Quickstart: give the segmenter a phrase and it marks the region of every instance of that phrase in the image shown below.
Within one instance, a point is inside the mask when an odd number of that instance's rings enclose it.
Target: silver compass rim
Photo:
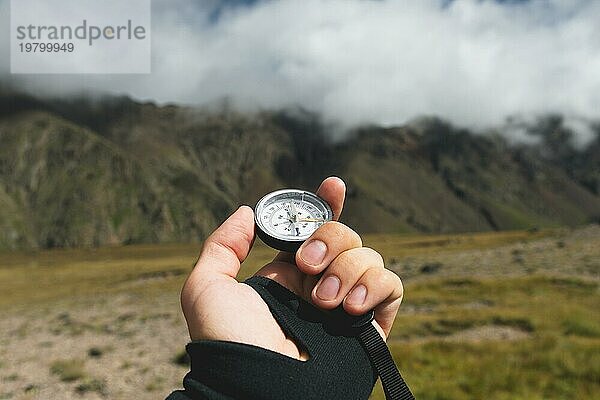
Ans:
[[[327,213],[327,221],[333,220],[333,212],[328,202],[313,192],[299,189],[281,189],[269,193],[262,197],[256,204],[254,209],[255,213],[255,222],[259,229],[265,234],[273,238],[287,242],[303,242],[309,238],[312,234],[305,237],[295,238],[280,235],[267,229],[262,222],[259,217],[260,212],[265,203],[272,198],[285,193],[293,193],[299,195],[309,196],[323,204]]]

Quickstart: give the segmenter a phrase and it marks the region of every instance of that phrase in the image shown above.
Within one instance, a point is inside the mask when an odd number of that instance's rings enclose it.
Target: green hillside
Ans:
[[[201,240],[238,204],[252,204],[264,193],[287,185],[313,189],[323,177],[336,173],[348,182],[348,204],[343,219],[360,232],[461,232],[575,225],[598,221],[600,215],[598,140],[584,150],[571,146],[569,133],[558,118],[542,120],[531,131],[543,139],[536,146],[512,146],[497,135],[477,135],[432,118],[395,128],[365,127],[354,130],[344,142],[331,141],[328,127],[318,116],[301,110],[243,114],[227,109],[209,110],[135,102],[127,98],[46,100],[8,93],[0,95],[0,248],[37,248],[87,246],[110,244],[172,242]]]

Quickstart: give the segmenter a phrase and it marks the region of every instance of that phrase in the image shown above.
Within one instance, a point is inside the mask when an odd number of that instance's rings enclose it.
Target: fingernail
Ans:
[[[335,276],[330,276],[323,280],[319,285],[316,291],[316,296],[323,300],[332,300],[336,298],[340,288],[340,280]]]
[[[358,305],[362,305],[365,301],[367,293],[367,288],[363,285],[359,285],[353,289],[349,295],[346,299],[346,302],[349,304]]]
[[[303,247],[300,255],[303,261],[310,265],[314,265],[315,266],[321,264],[321,263],[325,257],[327,251],[327,247],[325,243],[319,240],[313,240]]]

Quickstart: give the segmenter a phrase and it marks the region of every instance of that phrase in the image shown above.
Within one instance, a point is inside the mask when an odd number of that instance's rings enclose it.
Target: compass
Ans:
[[[306,191],[294,189],[283,189],[268,194],[258,201],[255,207],[255,221],[257,228],[257,234],[264,243],[276,249],[289,252],[295,252],[306,239],[310,237],[315,230],[325,223],[333,219],[333,213],[328,203],[313,193]]]

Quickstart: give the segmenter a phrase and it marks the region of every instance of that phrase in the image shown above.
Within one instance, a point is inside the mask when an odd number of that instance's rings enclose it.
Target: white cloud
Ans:
[[[574,142],[575,147],[580,148],[584,148],[588,144],[593,141],[597,134],[593,128],[593,122],[580,117],[567,116],[563,123],[565,127],[575,133]]]
[[[597,118],[600,99],[600,1],[553,0],[504,5],[491,1],[458,0],[443,8],[440,0],[396,1],[302,0],[264,1],[254,5],[227,8],[215,22],[209,17],[218,1],[204,2],[199,6],[188,0],[155,1],[153,20],[153,71],[152,75],[24,77],[22,83],[31,90],[66,93],[84,90],[126,93],[138,98],[202,104],[228,97],[241,108],[269,108],[298,105],[323,113],[327,118],[348,125],[360,123],[400,124],[418,115],[435,114],[461,125],[482,127],[501,123],[507,115],[559,112],[584,118]]]

